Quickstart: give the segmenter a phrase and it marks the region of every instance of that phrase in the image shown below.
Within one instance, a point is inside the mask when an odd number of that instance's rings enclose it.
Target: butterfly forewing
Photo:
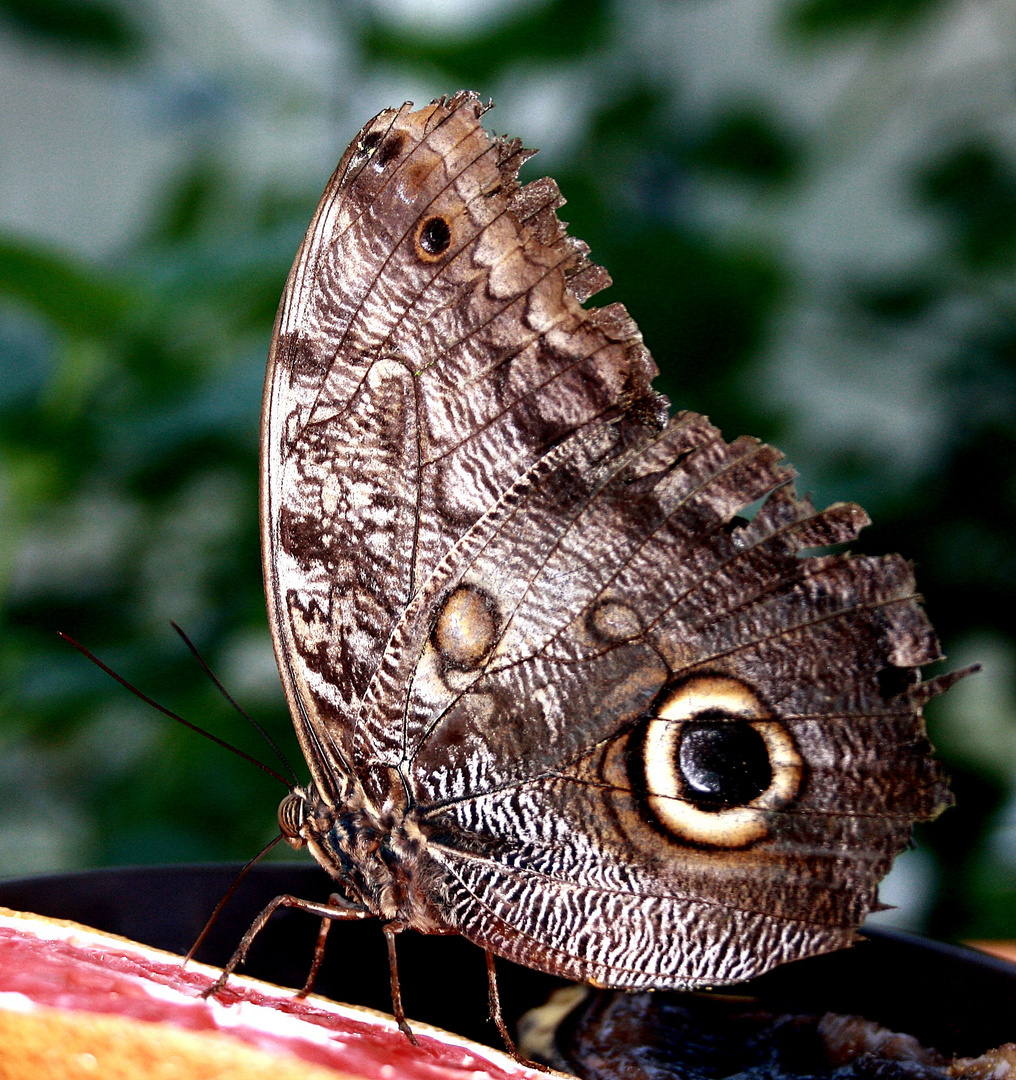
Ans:
[[[397,887],[356,898],[412,925],[414,895],[430,920],[515,960],[553,972],[628,987],[733,982],[786,960],[847,944],[876,899],[876,886],[913,826],[948,803],[947,789],[924,736],[919,668],[939,655],[903,560],[799,553],[851,540],[867,520],[858,508],[839,504],[821,513],[795,497],[779,453],[746,437],[727,444],[707,420],[690,412],[668,419],[665,401],[649,387],[656,370],[624,308],[584,309],[580,302],[610,281],[556,219],[560,196],[552,180],[519,187],[520,144],[487,135],[476,95],[461,94],[419,110],[386,110],[362,131],[333,175],[286,286],[270,357],[264,412],[262,516],[267,600],[281,673],[318,796],[362,811]],[[319,847],[314,852],[341,881],[349,875]],[[765,498],[751,522],[736,515]]]
[[[347,152],[330,183],[293,269],[281,307],[268,374],[263,439],[263,546],[276,647],[293,671],[286,688],[314,698],[305,705],[345,741],[346,725],[408,600],[452,544],[556,440],[597,416],[616,412],[620,398],[644,398],[655,370],[631,322],[614,309],[594,319],[581,309],[567,282],[590,283],[590,269],[579,245],[543,226],[548,244],[533,235],[556,198],[541,184],[535,200],[514,179],[521,155],[516,144],[493,140],[479,124],[476,97],[461,95],[416,113],[387,111],[367,126]]]

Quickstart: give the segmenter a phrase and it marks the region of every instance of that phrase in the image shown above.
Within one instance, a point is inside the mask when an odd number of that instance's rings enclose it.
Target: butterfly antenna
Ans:
[[[281,782],[287,789],[292,790],[294,785],[280,774],[268,766],[229,743],[171,711],[142,692],[100,660],[86,648],[68,635],[62,632],[57,632],[60,637],[74,647],[96,665],[141,700],[158,711],[258,767]]]
[[[226,701],[255,728],[268,744],[291,776],[290,788],[296,786],[297,782],[296,774],[289,761],[274,740],[262,726],[250,716],[244,708],[236,702],[210,668],[186,633],[175,621],[170,620],[170,624],[181,638],[203,670]]]
[[[280,832],[252,858],[243,866],[224,895],[218,903],[198,936],[184,958],[183,963],[188,963],[205,940],[215,922],[228,902],[236,892],[242,882],[254,865],[258,862],[275,846],[284,839],[284,835]]]

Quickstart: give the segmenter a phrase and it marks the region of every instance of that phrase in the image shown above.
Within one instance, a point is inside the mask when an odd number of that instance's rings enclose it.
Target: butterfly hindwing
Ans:
[[[799,549],[848,541],[867,520],[855,506],[838,505],[820,514],[781,485],[750,523],[736,523],[735,513],[789,479],[775,452],[749,439],[727,445],[703,418],[684,413],[659,434],[610,423],[576,436],[533,470],[462,540],[411,605],[364,704],[362,759],[405,769],[438,872],[431,878],[458,930],[510,957],[540,967],[552,953],[559,972],[615,985],[684,985],[741,979],[777,962],[850,943],[855,928],[876,902],[875,886],[909,837],[912,821],[933,814],[948,798],[939,767],[929,760],[918,708],[900,687],[914,682],[916,666],[937,657],[937,646],[916,600],[910,569],[902,560],[839,556],[799,558]],[[693,687],[719,704],[732,692],[750,700],[772,758],[773,792],[746,808],[699,811],[648,767],[647,718]],[[779,794],[779,768],[792,773],[793,791]]]

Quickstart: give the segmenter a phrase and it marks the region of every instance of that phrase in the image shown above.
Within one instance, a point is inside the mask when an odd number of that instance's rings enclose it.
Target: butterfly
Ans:
[[[727,442],[703,415],[671,411],[651,384],[658,370],[623,306],[583,307],[610,279],[558,220],[561,193],[550,178],[520,185],[517,170],[532,153],[483,129],[481,99],[465,91],[418,108],[385,109],[351,143],[329,183],[290,271],[273,334],[263,408],[261,518],[268,615],[282,681],[311,780],[279,806],[283,834],[308,849],[339,885],[327,915],[376,915],[394,930],[460,934],[496,955],[557,975],[620,988],[689,988],[741,981],[784,962],[849,945],[916,821],[935,817],[952,799],[926,737],[921,707],[956,676],[922,682],[920,668],[941,656],[904,558],[812,552],[848,543],[869,520],[858,506],[839,503],[821,511],[796,495],[779,451],[747,437]]]

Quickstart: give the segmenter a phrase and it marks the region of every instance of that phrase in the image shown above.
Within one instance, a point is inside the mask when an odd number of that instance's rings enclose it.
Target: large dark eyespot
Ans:
[[[423,221],[418,229],[416,245],[418,253],[423,257],[436,258],[447,250],[451,242],[451,230],[449,224],[443,217],[435,216]]]
[[[681,733],[678,754],[678,764],[689,798],[702,808],[746,805],[758,797],[769,787],[772,780],[772,770],[766,745],[758,731],[748,724],[730,720],[700,721],[686,722]]]
[[[630,769],[634,788],[643,793],[644,804],[658,827],[680,840],[705,846],[731,849],[742,848],[766,838],[770,832],[770,813],[789,804],[797,795],[803,782],[804,762],[786,725],[772,715],[745,682],[723,675],[696,675],[669,689],[647,721]]]

